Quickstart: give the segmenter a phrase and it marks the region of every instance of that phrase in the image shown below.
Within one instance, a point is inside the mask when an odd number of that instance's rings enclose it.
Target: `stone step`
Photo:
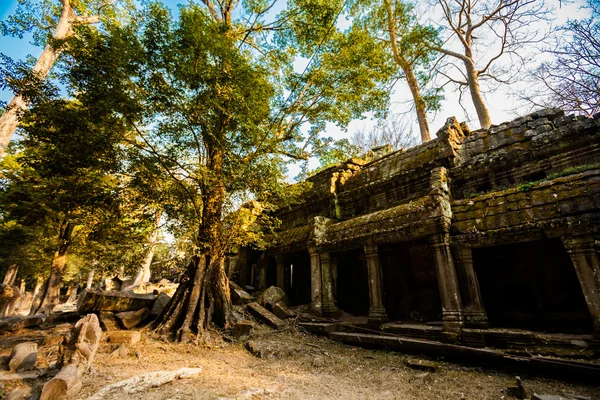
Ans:
[[[446,359],[461,363],[509,371],[511,374],[516,372],[549,376],[547,375],[589,382],[597,382],[600,377],[600,365],[581,361],[566,361],[543,357],[530,357],[514,356],[498,350],[475,348],[412,338],[361,333],[333,332],[329,334],[330,338],[350,345],[371,348],[391,350],[412,354],[421,354],[436,357],[442,357]]]
[[[383,324],[380,329],[384,332],[402,336],[420,339],[435,340],[442,341],[442,327],[434,325],[418,325],[398,323],[392,323]]]
[[[334,323],[301,322],[297,325],[311,333],[319,335],[327,335],[339,329],[338,324]]]

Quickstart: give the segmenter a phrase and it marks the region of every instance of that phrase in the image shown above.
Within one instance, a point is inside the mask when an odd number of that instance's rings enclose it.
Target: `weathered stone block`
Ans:
[[[150,315],[156,317],[160,315],[171,299],[171,296],[163,292],[162,292],[160,293],[159,293],[157,298],[152,306],[150,313]]]
[[[95,290],[85,290],[80,296],[77,306],[79,312],[83,314],[92,312],[107,311],[123,312],[126,311],[136,311],[145,307],[151,308],[157,297],[156,295],[148,295],[136,294],[129,292],[115,292]]]
[[[233,336],[238,338],[248,336],[252,333],[253,329],[257,326],[251,321],[245,320],[241,320],[243,321],[240,321],[234,326],[232,330],[232,334]]]
[[[280,319],[275,315],[257,303],[255,302],[247,304],[247,311],[262,322],[275,329],[279,329],[285,326],[285,322]]]
[[[275,286],[271,286],[263,292],[259,298],[259,302],[262,306],[266,306],[273,307],[277,303],[284,298],[285,292],[280,288]]]
[[[106,331],[111,331],[120,330],[120,327],[117,319],[114,313],[107,311],[101,311],[99,314],[99,318],[102,329]]]
[[[126,344],[131,345],[135,344],[139,342],[141,338],[141,333],[138,331],[113,331],[108,333],[108,340],[110,343],[117,344],[125,343]]]
[[[232,303],[235,305],[242,305],[255,301],[255,298],[242,289],[238,289],[232,288],[230,292],[231,296]]]
[[[21,370],[31,370],[35,367],[35,363],[37,359],[37,344],[33,342],[23,342],[25,343],[20,343],[15,346],[12,351],[9,360],[9,368],[11,372],[15,372]]]
[[[137,311],[131,311],[123,312],[115,314],[116,317],[120,322],[123,327],[127,329],[130,329],[138,325],[147,318],[150,314],[150,310],[147,308],[143,308]]]
[[[273,313],[279,318],[283,320],[285,319],[292,318],[296,316],[296,314],[290,310],[284,302],[280,301],[274,305],[273,308]]]

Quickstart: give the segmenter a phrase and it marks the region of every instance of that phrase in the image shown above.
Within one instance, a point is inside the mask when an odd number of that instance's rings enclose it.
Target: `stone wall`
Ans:
[[[577,226],[579,231],[592,230],[600,214],[597,178],[600,167],[600,117],[590,118],[567,116],[560,110],[547,109],[483,130],[469,131],[468,127],[451,117],[433,140],[407,150],[398,151],[366,164],[355,159],[329,168],[308,179],[312,186],[299,203],[279,210],[276,215],[282,222],[281,234],[272,242],[276,246],[297,246],[303,242],[316,240],[322,246],[360,247],[360,241],[368,237],[378,243],[407,240],[432,234],[439,230],[435,226],[451,224],[452,241],[473,241],[475,245],[532,238],[544,234],[561,235]],[[444,180],[449,192],[446,199],[432,194],[436,183],[432,179],[433,173],[440,168],[445,168]],[[324,234],[317,238],[311,228],[312,220],[318,216],[332,219]]]

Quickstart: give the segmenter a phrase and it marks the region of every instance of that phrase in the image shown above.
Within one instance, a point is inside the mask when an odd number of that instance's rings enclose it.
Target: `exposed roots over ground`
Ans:
[[[209,257],[205,255],[193,257],[182,278],[178,289],[161,315],[156,321],[152,327],[162,336],[186,343],[190,341],[193,335],[199,338],[214,325],[226,329],[230,328],[231,312],[231,304],[228,280],[224,270],[224,257]]]

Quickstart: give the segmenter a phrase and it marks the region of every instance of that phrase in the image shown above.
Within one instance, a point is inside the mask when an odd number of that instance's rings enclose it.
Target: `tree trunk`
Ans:
[[[41,301],[34,308],[33,306],[30,314],[44,313],[47,314],[51,314],[55,306],[59,304],[60,287],[62,275],[66,264],[67,253],[71,243],[71,238],[74,227],[73,223],[67,222],[61,230],[59,238],[59,244],[53,258],[50,275],[45,286],[45,289],[41,297]]]
[[[88,273],[87,281],[86,286],[86,290],[88,290],[92,288],[93,281],[95,272],[95,269],[92,268]]]
[[[223,163],[223,152],[208,145],[210,156],[208,166],[211,176],[206,178],[202,188],[203,198],[203,209],[198,246],[201,252],[199,256],[193,257],[186,271],[181,279],[178,289],[153,326],[160,334],[171,336],[182,342],[189,342],[192,334],[199,336],[212,327],[212,322],[226,329],[230,328],[231,310],[231,303],[228,279],[224,271],[225,251],[225,244],[222,240],[222,226],[221,217],[225,191],[222,169]]]
[[[155,216],[155,222],[153,228],[153,232],[148,241],[148,251],[146,255],[134,281],[131,287],[137,287],[141,285],[150,281],[151,276],[151,272],[150,268],[154,254],[156,243],[158,236],[158,230],[160,223],[162,212],[157,212]]]
[[[27,106],[26,101],[18,92],[13,98],[5,111],[0,117],[0,158],[1,158],[17,127],[22,113],[26,110]],[[41,81],[45,79],[48,74],[58,55],[57,51],[51,44],[47,44],[44,49],[33,68],[32,71],[36,78]],[[73,33],[72,24],[75,18],[74,12],[68,1],[64,1],[61,16],[54,32],[53,38],[57,40],[63,40],[68,38]]]
[[[492,124],[490,115],[480,90],[478,72],[473,62],[470,58],[469,61],[464,60],[467,74],[467,80],[472,100],[477,113],[481,128],[488,129]]]
[[[387,13],[387,22],[394,61],[400,66],[404,73],[412,95],[414,103],[420,130],[421,140],[423,143],[431,140],[429,128],[426,113],[426,105],[421,95],[419,85],[411,64],[403,56],[398,49],[397,40],[396,27],[392,5],[390,0],[384,0]]]
[[[410,64],[406,63],[405,67],[402,68],[412,94],[420,130],[421,142],[423,143],[431,140],[430,132],[426,114],[426,105],[422,97],[418,83],[412,67]]]
[[[9,266],[7,271],[4,277],[3,284],[6,285],[12,286],[15,282],[19,267],[15,264],[13,264]]]

